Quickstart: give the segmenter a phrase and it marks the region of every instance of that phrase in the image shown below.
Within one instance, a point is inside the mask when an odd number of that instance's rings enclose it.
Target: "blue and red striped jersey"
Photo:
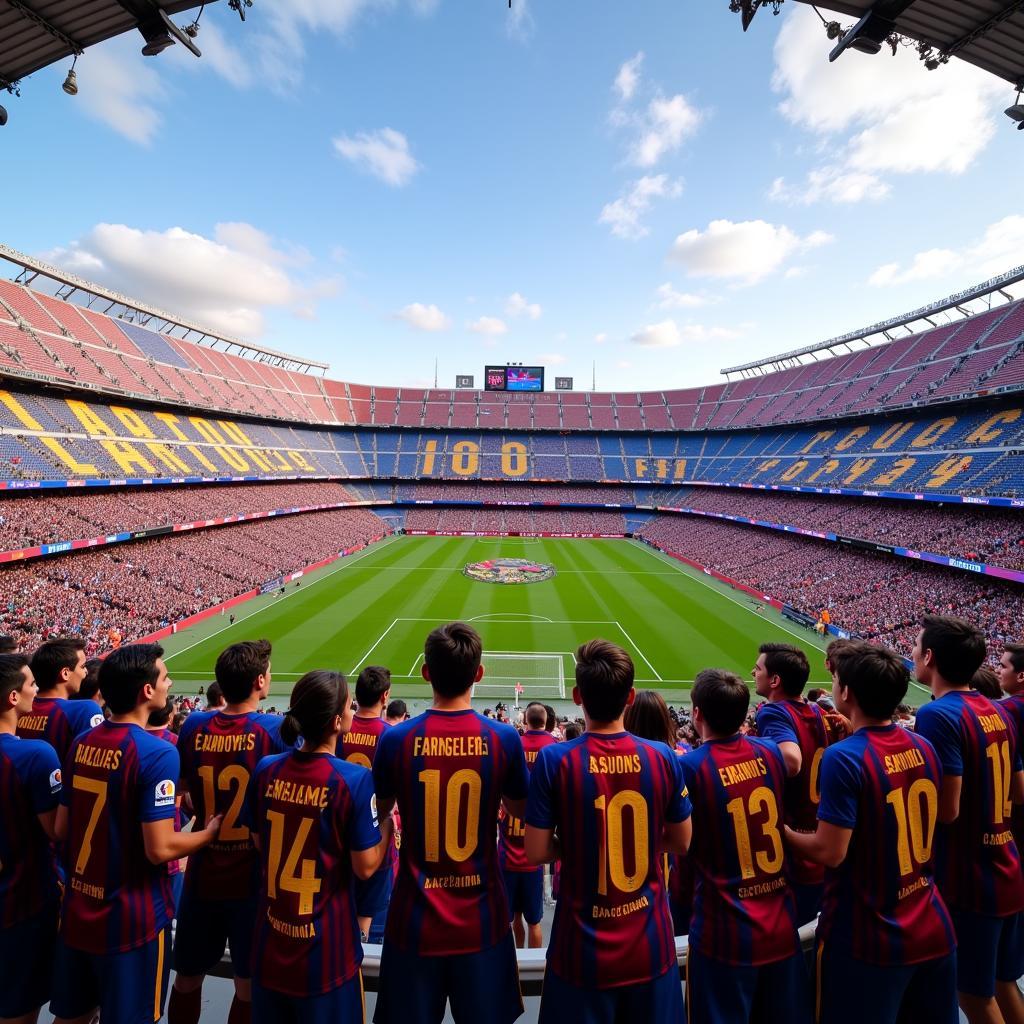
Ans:
[[[67,945],[96,955],[127,951],[147,943],[169,924],[175,909],[166,865],[153,865],[145,854],[142,823],[174,818],[179,759],[175,748],[133,724],[117,724],[107,721],[75,740],[67,758],[61,801],[68,809],[68,876],[62,916],[62,936]]]
[[[281,717],[262,713],[228,714],[222,711],[193,712],[184,721],[178,739],[183,784],[189,791],[200,828],[214,814],[224,815],[219,834],[213,842],[190,856],[186,869],[185,885],[198,899],[210,901],[252,899],[258,889],[258,860],[249,829],[241,817],[244,798],[254,771],[262,758],[286,750],[280,739]]]
[[[784,801],[784,823],[797,831],[815,832],[819,799],[819,777],[821,758],[829,742],[830,733],[822,708],[801,698],[795,699],[788,698],[777,702],[764,704],[757,710],[756,723],[757,734],[778,744],[785,742],[795,743],[800,748],[802,759],[800,771],[786,781]],[[824,867],[791,855],[790,860],[792,882],[805,885],[820,885],[824,878]]]
[[[397,800],[403,818],[398,875],[387,918],[385,940],[406,951],[435,956],[478,952],[492,947],[508,933],[510,924],[506,897],[497,862],[495,832],[501,798],[525,799],[528,783],[523,746],[515,729],[469,710],[451,712],[432,710],[387,730],[379,740],[373,771],[378,800]]]
[[[950,907],[996,917],[1011,916],[1024,908],[1024,880],[1019,852],[1012,831],[1011,777],[1018,763],[1017,740],[1008,712],[976,691],[953,691],[918,709],[915,729],[933,743],[945,774],[962,778],[958,818],[949,825],[939,825],[936,846],[936,876],[942,895]]]
[[[795,899],[789,883],[782,830],[786,778],[785,763],[776,745],[769,740],[738,735],[726,740],[709,740],[680,760],[693,808],[693,839],[687,856],[694,866],[695,882],[689,937],[690,945],[709,958],[734,965],[757,966],[784,960],[799,950]]]
[[[63,767],[72,742],[75,738],[104,721],[103,710],[92,700],[71,701],[63,698],[38,697],[34,699],[32,712],[18,720],[16,734],[23,739],[42,739],[52,745]]]
[[[10,928],[57,904],[59,900],[57,865],[51,845],[37,817],[56,808],[59,804],[61,787],[61,768],[55,752],[49,744],[38,740],[24,740],[6,733],[0,735],[0,929]]]
[[[346,761],[371,769],[380,736],[390,727],[386,721],[380,717],[364,719],[354,714],[349,732],[341,737],[338,754]]]
[[[1024,693],[1010,696],[999,702],[999,706],[1006,712],[1013,724],[1016,732],[1018,753],[1024,756]],[[1012,827],[1019,854],[1024,856],[1024,804],[1014,804],[1012,815]]]
[[[825,753],[822,763],[819,820],[853,831],[844,863],[826,872],[826,885],[818,931],[820,939],[859,960],[886,966],[911,965],[950,954],[957,944],[950,916],[935,884],[932,854],[943,772],[934,747],[925,739],[895,725],[863,728]]]
[[[375,846],[381,839],[370,771],[328,754],[307,754],[295,751],[264,758],[257,767],[248,790],[247,818],[259,840],[261,875],[253,957],[254,980],[267,989],[297,997],[315,996],[333,990],[355,976],[363,957],[352,889],[351,853]]]
[[[664,744],[648,741],[624,732],[613,734],[584,734],[577,739],[541,750],[532,774],[526,818],[528,827],[557,830],[561,851],[560,889],[548,950],[548,967],[560,977],[575,986],[605,988],[645,983],[658,978],[675,965],[675,947],[660,844],[666,824],[685,821],[691,812],[679,758]]]
[[[525,823],[520,819],[510,814],[503,806],[499,812],[498,849],[499,863],[503,871],[522,872],[541,870],[527,861],[525,853]],[[521,737],[528,771],[532,772],[540,750],[557,742],[551,734],[543,730],[528,730]]]

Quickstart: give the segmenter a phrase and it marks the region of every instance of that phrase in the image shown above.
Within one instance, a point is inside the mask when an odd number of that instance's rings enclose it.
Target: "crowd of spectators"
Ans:
[[[0,572],[0,632],[15,635],[19,649],[31,648],[50,636],[81,635],[90,654],[147,634],[256,587],[273,578],[380,537],[386,531],[380,519],[364,508],[320,512],[208,529],[36,561],[15,563]]]
[[[620,535],[626,532],[625,520],[622,514],[587,510],[538,511],[491,507],[482,509],[415,508],[409,511],[406,518],[406,529],[444,532],[613,534]]]
[[[611,485],[595,485],[591,486],[485,483],[474,484],[453,482],[444,484],[428,483],[394,485],[394,498],[407,500],[470,501],[521,503],[528,502],[559,503],[633,503],[635,499],[633,488]]]
[[[141,488],[86,492],[77,490],[66,494],[23,493],[0,498],[0,550],[14,550],[50,543],[164,525],[190,522],[239,514],[287,508],[318,506],[356,500],[339,482],[312,482]]]
[[[1024,634],[1024,604],[1017,586],[925,563],[875,553],[855,551],[832,544],[748,526],[691,517],[659,516],[640,530],[642,537],[660,548],[680,554],[761,593],[779,599],[816,618],[826,608],[833,623],[862,637],[889,645],[907,656],[911,652],[922,615],[930,612],[962,617],[980,625],[994,649]]]

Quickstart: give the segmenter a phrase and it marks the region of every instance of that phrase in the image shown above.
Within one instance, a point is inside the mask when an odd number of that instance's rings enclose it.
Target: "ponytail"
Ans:
[[[301,677],[292,690],[291,703],[282,723],[280,733],[282,740],[291,747],[302,736],[306,750],[319,745],[328,733],[335,717],[344,713],[348,700],[348,686],[342,673],[329,670],[312,670]]]

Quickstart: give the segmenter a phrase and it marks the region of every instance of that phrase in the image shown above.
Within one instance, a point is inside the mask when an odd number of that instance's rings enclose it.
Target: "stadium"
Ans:
[[[646,387],[581,388],[582,371],[563,377],[562,357],[523,364],[489,354],[460,355],[450,382],[400,383],[407,376],[397,349],[364,352],[373,380],[347,373],[345,352],[339,360],[302,356],[213,325],[187,301],[173,307],[89,272],[73,250],[35,252],[0,243],[0,625],[10,651],[31,655],[49,643],[72,637],[83,659],[116,665],[125,650],[157,643],[174,686],[161,727],[187,731],[215,706],[210,684],[220,687],[225,650],[264,638],[272,644],[250,712],[288,722],[298,707],[296,684],[312,675],[343,673],[350,691],[372,666],[386,666],[388,693],[414,715],[441,712],[429,636],[450,623],[467,622],[483,646],[464,707],[530,735],[527,704],[550,705],[548,730],[591,728],[602,721],[573,687],[588,678],[589,641],[600,638],[629,655],[635,689],[663,697],[680,751],[699,744],[706,750],[723,737],[703,732],[707,669],[751,690],[742,732],[778,738],[756,725],[767,697],[757,670],[779,645],[806,666],[800,687],[817,688],[823,729],[846,723],[799,768],[780,761],[780,787],[794,771],[818,771],[822,752],[856,742],[854,727],[871,719],[857,690],[851,716],[835,691],[858,676],[847,650],[890,659],[877,671],[905,678],[905,694],[879,719],[929,720],[953,676],[925,661],[926,616],[966,621],[995,675],[994,704],[979,720],[1007,742],[977,755],[994,763],[994,795],[977,798],[1003,823],[1003,782],[1007,810],[1003,837],[984,845],[1016,850],[1020,810],[1015,800],[1024,738],[1016,738],[1007,674],[1024,633],[1024,266],[956,263],[957,289],[849,330],[858,305],[846,302],[828,320],[815,319],[818,341],[791,349],[765,350],[701,383],[668,384],[683,377],[669,359],[644,371]],[[913,47],[922,66],[941,76],[948,62],[971,64],[1018,97],[1006,113],[1024,128],[1024,10],[1020,3],[884,0],[813,7],[833,48],[830,60]],[[78,93],[77,66],[87,69],[92,45],[138,30],[152,55],[172,46],[198,53],[200,3],[11,4],[0,13],[0,86],[16,94],[24,77],[70,58],[65,92]],[[212,977],[206,989],[174,988],[170,1021],[249,1021],[238,964],[218,955],[216,963],[176,974]],[[959,1011],[938,1019],[1024,1021],[1024,998],[1004,972],[1017,960],[1001,946],[993,993],[960,987]],[[552,1013],[539,1007],[546,960],[548,979],[562,977],[564,929],[560,941],[518,951],[518,980],[530,1021]],[[932,835],[920,808],[910,812],[911,849],[922,874],[899,892],[943,891],[962,947],[969,944],[942,878],[930,875]],[[15,882],[6,879],[20,775],[0,742],[0,912]],[[366,924],[359,981],[371,994],[371,1013],[396,1014],[383,945]],[[577,984],[578,1014],[565,1020],[682,1020],[651,1002],[619,1003],[616,1017],[585,1009],[581,991],[608,991],[593,977]],[[707,965],[713,958],[676,926],[669,971],[679,1000],[693,962]],[[818,968],[818,1020],[848,1020],[827,1007],[822,1015],[822,931],[803,917],[791,937]],[[68,734],[64,750],[58,748],[57,789],[93,785],[75,761],[91,733]],[[1024,881],[1016,851],[1016,881],[1003,889],[995,911],[970,908],[976,917],[1024,921]],[[668,860],[682,849],[651,846],[667,859],[643,899],[611,908],[624,918],[643,904],[668,900]],[[59,867],[82,892],[102,794],[76,863]],[[76,1002],[66,991],[51,1013],[12,1012],[11,1021],[91,1019],[64,1012]],[[782,1020],[781,1009],[706,1012],[690,1019]],[[287,1016],[271,999],[258,1012],[261,1020],[321,1019],[304,1001]],[[406,806],[399,770],[389,793],[373,768],[378,803]],[[298,865],[298,840],[284,869],[281,887],[313,885]],[[207,811],[236,831],[238,807],[215,804],[212,767]],[[769,0],[728,4],[745,32]],[[102,1021],[133,1020],[108,993],[97,995]],[[23,922],[0,915],[0,950],[11,950]],[[163,1018],[168,983],[161,945],[154,1021]],[[19,711],[12,682],[0,722],[31,715],[32,702]],[[507,318],[540,319],[540,306],[509,301]],[[508,1007],[490,1017],[459,1011],[454,996],[446,1020],[508,1019]],[[818,796],[810,820],[793,825],[786,807],[787,841],[793,830],[814,835]],[[940,743],[920,760],[950,770]],[[470,843],[471,815],[445,841]],[[345,927],[357,917],[343,872]],[[530,803],[525,820],[529,852],[531,831],[544,831]],[[551,938],[554,899],[543,909],[544,944]],[[500,334],[492,317],[476,319],[481,335]],[[565,822],[549,829],[552,844],[567,839]],[[930,826],[952,829],[935,803]],[[641,800],[653,809],[660,792],[654,783]],[[202,814],[178,836],[200,836]],[[253,4],[212,5],[242,16]],[[299,996],[279,980],[275,999]],[[730,300],[683,296],[693,306]],[[616,82],[626,102],[625,64]],[[879,836],[897,827],[878,819]],[[690,846],[701,872],[701,845]]]

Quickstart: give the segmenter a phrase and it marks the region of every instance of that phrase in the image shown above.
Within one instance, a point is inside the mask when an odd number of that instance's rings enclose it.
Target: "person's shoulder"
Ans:
[[[781,751],[777,742],[772,738],[746,734],[741,739],[748,744],[757,752],[766,752],[773,757],[782,757]]]
[[[186,716],[179,732],[179,736],[189,732],[196,731],[208,723],[217,712],[215,711],[193,711]]]
[[[841,764],[855,766],[859,769],[864,765],[864,753],[870,742],[866,733],[859,731],[846,738],[840,743],[832,744],[825,748],[822,757],[822,765]]]
[[[176,747],[168,742],[159,735],[148,731],[140,727],[131,729],[130,742],[134,744],[140,756],[155,758],[172,751],[176,756]]]
[[[962,712],[961,701],[948,699],[958,695],[951,693],[921,706],[918,710],[916,716],[916,726],[919,731],[922,725],[927,726],[931,723],[948,720],[959,720]]]
[[[257,763],[255,768],[254,775],[258,775],[268,770],[277,763],[291,756],[293,751],[288,751],[262,757]]]
[[[5,755],[9,756],[19,774],[23,771],[32,772],[40,770],[44,767],[59,769],[60,765],[58,756],[52,745],[45,740],[31,739],[17,739],[17,742],[5,743],[0,750]]]
[[[250,713],[249,723],[252,725],[258,726],[273,735],[279,734],[283,720],[283,716],[272,714],[268,712],[257,711]]]
[[[372,780],[372,774],[370,769],[362,765],[347,761],[337,756],[331,756],[328,762],[335,774],[341,778],[350,790],[366,784],[368,780]]]

